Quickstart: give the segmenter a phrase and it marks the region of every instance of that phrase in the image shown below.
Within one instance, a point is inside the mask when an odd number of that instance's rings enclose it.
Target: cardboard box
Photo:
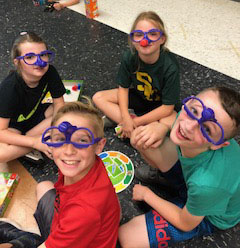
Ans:
[[[18,175],[19,174],[6,172],[4,173],[0,173],[0,216],[1,218],[4,214],[13,195],[15,189],[18,184],[20,179]]]

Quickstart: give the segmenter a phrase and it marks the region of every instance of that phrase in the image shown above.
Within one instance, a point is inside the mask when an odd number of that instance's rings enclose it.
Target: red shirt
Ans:
[[[97,157],[95,164],[84,178],[75,184],[64,186],[63,181],[64,178],[61,172],[59,172],[59,178],[55,185],[56,190],[57,192],[54,209],[54,215],[50,234],[45,243],[47,248],[111,248],[115,248],[118,234],[118,230],[120,219],[120,208],[117,196],[101,159]]]

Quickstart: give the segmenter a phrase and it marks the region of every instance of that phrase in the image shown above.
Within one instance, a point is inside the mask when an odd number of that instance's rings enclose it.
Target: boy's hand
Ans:
[[[158,122],[153,122],[145,126],[141,126],[136,128],[133,132],[131,137],[131,141],[132,145],[138,149],[142,149],[155,148],[159,147],[162,143],[168,131],[168,127],[163,124]]]
[[[142,201],[144,200],[144,196],[150,191],[151,191],[148,187],[138,184],[136,184],[133,188],[133,196],[132,198],[133,200]]]

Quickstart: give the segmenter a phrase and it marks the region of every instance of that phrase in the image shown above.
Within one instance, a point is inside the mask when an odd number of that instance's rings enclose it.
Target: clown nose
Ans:
[[[149,42],[148,44],[148,40],[145,39],[140,41],[140,45],[144,47],[148,46]]]

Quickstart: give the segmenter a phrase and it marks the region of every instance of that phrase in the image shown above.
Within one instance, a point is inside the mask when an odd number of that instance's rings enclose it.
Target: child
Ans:
[[[179,66],[174,55],[165,48],[165,44],[167,41],[167,34],[162,21],[156,13],[150,11],[139,14],[132,27],[129,37],[129,44],[131,49],[126,51],[123,56],[117,77],[118,89],[114,89],[97,92],[93,97],[93,100],[96,105],[105,115],[118,124],[122,125],[122,137],[130,137],[133,130],[139,126],[148,124],[170,115],[179,102],[180,86]],[[131,118],[128,109],[133,109],[137,117]]]
[[[51,147],[54,160],[59,169],[59,178],[55,185],[51,182],[47,181],[39,183],[37,190],[38,205],[35,215],[37,221],[46,247],[67,247],[76,248],[80,247],[97,248],[115,247],[117,242],[118,228],[120,220],[120,206],[114,189],[101,159],[97,156],[102,150],[106,141],[103,130],[103,122],[100,113],[90,104],[86,104],[79,102],[68,103],[59,110],[52,123],[53,126],[47,129],[43,134],[43,142]]]
[[[24,32],[14,42],[11,53],[13,62],[17,70],[10,73],[3,81],[0,85],[0,162],[7,162],[22,156],[29,152],[34,148],[45,153],[49,156],[48,146],[41,143],[41,138],[40,134],[50,125],[52,117],[60,107],[64,105],[64,101],[63,96],[65,92],[65,88],[59,75],[55,68],[50,64],[54,58],[54,53],[48,50],[46,43],[40,37],[34,33],[28,33]],[[47,103],[46,98],[50,93],[53,99],[53,104]]]
[[[54,9],[56,9],[58,11],[70,6],[74,5],[80,2],[80,0],[67,0],[65,1],[61,1],[53,4],[55,5],[53,5]],[[48,2],[54,2],[56,1],[54,0],[48,0]]]
[[[240,95],[233,90],[223,87],[214,87],[205,90],[196,97],[192,96],[184,100],[182,109],[171,130],[170,139],[166,138],[159,148],[151,148],[144,150],[139,142],[137,147],[147,161],[154,167],[159,169],[164,177],[171,182],[178,182],[177,188],[180,196],[172,202],[162,199],[145,186],[135,185],[133,192],[133,200],[144,201],[154,209],[144,215],[138,216],[120,227],[119,237],[122,247],[167,247],[171,244],[198,236],[208,235],[218,229],[228,229],[240,222],[240,169],[239,165],[240,157],[240,147],[233,138],[239,130],[240,122]],[[161,120],[158,128],[164,130],[159,137],[160,141],[172,123],[165,123]],[[135,129],[131,142],[135,146],[138,141],[139,130]],[[155,131],[158,126],[154,125]]]

